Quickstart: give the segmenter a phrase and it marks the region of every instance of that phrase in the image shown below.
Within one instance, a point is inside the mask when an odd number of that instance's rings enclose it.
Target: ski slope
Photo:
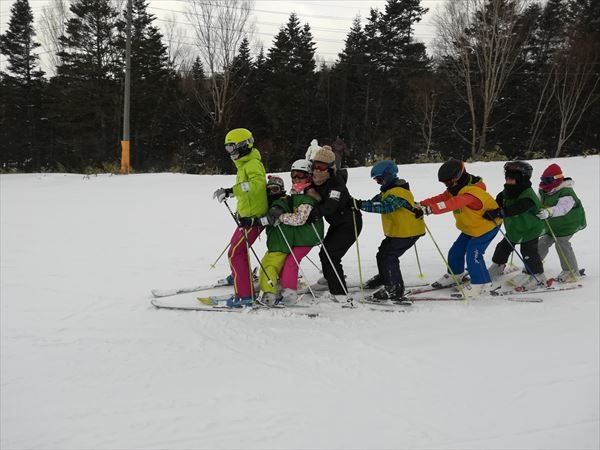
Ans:
[[[320,316],[314,319],[271,311],[235,314],[156,310],[150,304],[150,290],[208,284],[229,274],[226,257],[210,268],[228,242],[234,225],[226,208],[212,199],[214,189],[231,185],[235,177],[170,174],[97,175],[27,174],[0,176],[0,207],[0,333],[0,448],[5,449],[42,449],[277,448],[596,449],[600,446],[599,287],[599,157],[532,161],[536,181],[549,163],[556,162],[575,180],[575,189],[586,207],[588,227],[572,239],[580,264],[588,273],[578,290],[543,294],[543,304],[490,301],[416,303],[403,313],[374,312],[368,309],[346,310],[323,304]],[[417,200],[441,192],[444,186],[436,180],[439,164],[399,165],[400,176],[408,180]],[[364,213],[365,224],[359,242],[363,280],[375,274],[375,256],[382,234],[379,215]],[[446,269],[429,234],[416,244],[424,280],[435,281]],[[430,233],[445,254],[458,234],[451,214],[426,217]],[[503,162],[466,164],[468,172],[483,176],[493,196],[503,188]],[[366,168],[349,169],[349,189],[356,198],[370,198],[378,191]],[[401,258],[406,283],[421,281],[414,251]],[[360,278],[356,247],[343,260],[349,279]],[[555,276],[561,268],[554,248],[545,262],[547,276]],[[302,264],[307,277],[315,282],[319,272],[309,261]],[[254,246],[260,257],[265,252],[264,238]],[[485,256],[489,261],[499,234]],[[308,256],[318,263],[316,248]]]

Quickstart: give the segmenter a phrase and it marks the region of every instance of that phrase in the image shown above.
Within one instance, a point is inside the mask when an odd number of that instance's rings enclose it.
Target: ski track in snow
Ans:
[[[279,310],[235,314],[157,310],[149,304],[151,289],[205,284],[227,275],[226,256],[209,270],[233,230],[228,212],[211,198],[215,188],[231,184],[233,176],[188,176],[173,174],[85,177],[78,175],[0,175],[1,237],[0,347],[1,424],[0,448],[147,448],[598,448],[600,432],[598,254],[598,157],[561,159],[557,161],[576,182],[575,188],[586,207],[588,227],[572,239],[581,267],[588,269],[581,290],[540,294],[544,303],[517,303],[499,300],[414,303],[401,313],[373,311],[368,307],[349,310],[325,301],[310,307],[321,314],[314,319]],[[376,272],[375,254],[382,237],[379,216],[365,214],[360,246],[363,281]],[[441,192],[436,165],[402,165],[399,174],[408,179],[417,199]],[[443,264],[428,235],[417,243],[423,274],[432,282],[443,270]],[[436,241],[445,253],[458,234],[449,215],[426,218]],[[502,186],[502,162],[468,164],[468,171],[483,176],[494,196]],[[365,168],[350,169],[350,190],[357,198],[371,198],[376,189]],[[413,250],[401,258],[406,282],[420,279]],[[349,279],[359,279],[355,246],[343,260]],[[553,248],[545,262],[548,276],[561,270]],[[313,282],[319,275],[308,261],[302,266]],[[537,176],[551,161],[532,161]],[[264,254],[264,236],[255,246],[260,257]],[[488,262],[500,235],[486,252]],[[308,257],[319,263],[316,249]],[[229,288],[217,288],[209,292],[224,293]]]

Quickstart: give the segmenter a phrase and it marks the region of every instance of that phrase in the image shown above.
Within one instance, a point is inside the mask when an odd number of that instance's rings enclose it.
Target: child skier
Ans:
[[[259,285],[263,293],[262,297],[262,301],[271,305],[275,303],[274,301],[278,290],[278,279],[281,268],[290,250],[286,242],[293,239],[292,230],[285,227],[280,227],[281,231],[274,225],[279,222],[279,217],[282,213],[291,211],[286,195],[283,178],[274,176],[270,176],[267,182],[268,198],[270,207],[266,215],[260,217],[248,218],[239,218],[240,225],[247,227],[266,227],[266,231],[267,239],[266,243],[267,251],[261,261],[261,269],[259,273]],[[285,238],[281,235],[285,233]]]
[[[372,286],[383,284],[381,288],[372,294],[372,299],[382,301],[404,301],[404,283],[400,267],[399,258],[425,234],[425,225],[422,217],[416,218],[413,212],[415,205],[414,198],[406,181],[397,177],[398,168],[395,162],[390,160],[384,160],[375,164],[371,170],[371,176],[380,186],[380,193],[370,200],[354,200],[356,207],[366,212],[372,212],[380,214],[385,237],[379,247],[376,255],[378,274],[367,283]]]
[[[499,217],[493,221],[486,220],[483,215],[487,210],[499,208],[497,202],[486,190],[485,184],[481,178],[467,173],[463,161],[451,159],[441,165],[438,174],[438,180],[446,185],[447,190],[441,194],[419,202],[423,214],[440,214],[452,211],[456,222],[456,226],[461,232],[451,247],[448,253],[449,272],[432,284],[435,288],[449,287],[455,282],[450,272],[460,281],[467,275],[464,270],[465,260],[471,281],[471,295],[476,296],[488,292],[492,286],[491,279],[483,258],[485,251],[498,232],[498,228],[502,221]],[[418,208],[414,213],[419,214]]]
[[[225,149],[229,154],[237,169],[236,184],[230,188],[218,188],[212,196],[221,203],[231,196],[235,196],[237,200],[237,213],[239,217],[261,217],[267,212],[266,175],[260,153],[253,145],[254,141],[252,134],[248,129],[238,128],[228,132],[225,138]],[[231,238],[228,257],[234,281],[235,294],[226,304],[231,307],[250,306],[254,299],[254,295],[249,265],[248,250],[262,231],[262,227],[237,227]]]
[[[281,197],[273,201],[266,217],[251,219],[249,225],[253,225],[257,222],[266,226],[267,240],[267,251],[262,261],[263,270],[260,271],[259,281],[262,292],[261,302],[267,305],[273,305],[282,300],[284,304],[294,304],[297,300],[298,264],[319,241],[311,225],[306,222],[314,205],[319,199],[318,194],[311,188],[310,163],[305,160],[298,160],[292,165],[291,172],[293,186],[289,196],[284,196],[285,190]],[[313,223],[321,239],[323,235],[323,222],[320,218]],[[270,177],[268,186],[272,185],[273,179],[279,180],[283,188],[283,180],[277,177]],[[280,280],[282,292],[278,292],[277,280]]]
[[[560,282],[575,282],[579,275],[579,266],[570,241],[576,231],[586,228],[586,220],[584,207],[573,189],[574,181],[569,177],[565,178],[560,167],[556,164],[551,164],[543,172],[539,186],[539,191],[541,198],[542,208],[536,216],[546,222],[550,234],[541,237],[539,241],[539,255],[543,260],[548,253],[551,246],[556,244],[556,249],[559,256],[562,271],[555,279]]]
[[[280,227],[287,226],[291,228],[293,237],[289,243],[292,252],[286,256],[280,275],[281,289],[281,299],[284,304],[293,304],[297,302],[297,296],[299,263],[311,250],[314,246],[319,244],[324,235],[324,221],[320,218],[309,222],[309,216],[315,205],[322,199],[312,186],[311,163],[307,160],[298,160],[293,163],[291,170],[292,187],[289,199],[292,211],[279,215]]]
[[[536,214],[540,207],[540,201],[532,187],[530,179],[533,169],[531,165],[524,161],[511,161],[504,164],[505,180],[504,190],[497,195],[496,200],[500,207],[496,209],[484,212],[484,217],[492,221],[498,218],[504,218],[505,236],[496,246],[492,259],[492,264],[488,269],[491,279],[495,280],[503,274],[510,255],[516,244],[520,244],[521,255],[524,261],[524,267],[523,272],[510,280],[508,283],[521,290],[530,290],[540,286],[545,286],[546,279],[544,272],[542,260],[538,252],[538,238],[546,232],[544,223],[537,219]]]

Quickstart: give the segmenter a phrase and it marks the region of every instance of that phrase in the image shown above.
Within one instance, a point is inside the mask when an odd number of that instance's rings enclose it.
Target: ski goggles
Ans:
[[[254,139],[250,138],[237,143],[231,143],[225,144],[225,149],[230,155],[234,155],[235,153],[239,153],[239,149],[249,145],[253,144],[253,140]]]
[[[305,179],[309,177],[309,174],[303,171],[297,170],[292,170],[291,173],[291,178],[294,179]]]
[[[267,185],[267,189],[270,195],[271,194],[278,194],[282,192],[282,188],[278,185],[274,184],[270,184],[272,185]]]
[[[557,180],[562,179],[564,178],[562,174],[558,175],[548,176],[544,176],[540,177],[542,183],[544,184],[548,184],[552,183]]]
[[[326,171],[330,169],[331,168],[333,163],[327,163],[319,161],[313,161],[312,164],[312,170],[315,171],[315,170],[320,171]]]

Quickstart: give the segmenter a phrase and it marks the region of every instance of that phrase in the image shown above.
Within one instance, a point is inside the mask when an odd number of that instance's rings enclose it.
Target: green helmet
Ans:
[[[229,131],[226,136],[224,144],[226,150],[230,155],[233,160],[237,159],[248,154],[253,147],[254,140],[251,132],[244,128],[237,128]]]

